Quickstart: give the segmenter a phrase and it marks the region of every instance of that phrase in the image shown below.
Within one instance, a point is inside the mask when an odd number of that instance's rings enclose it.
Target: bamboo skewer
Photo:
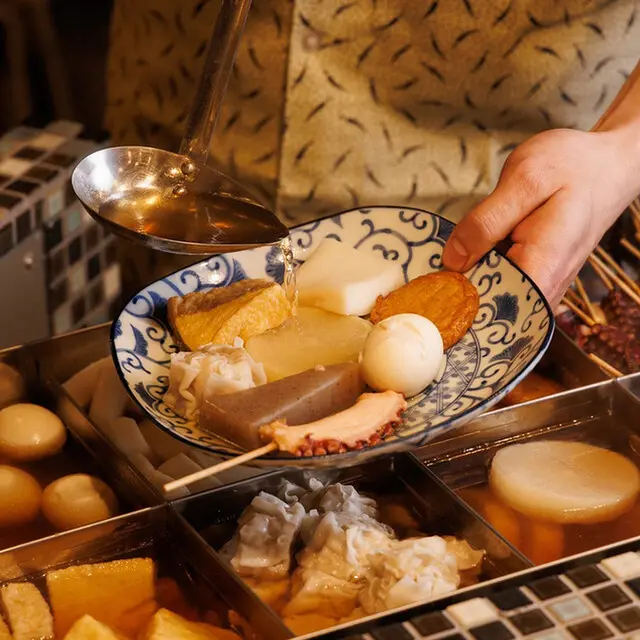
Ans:
[[[590,327],[594,326],[595,322],[594,320],[575,304],[565,296],[562,301],[563,305],[564,304],[586,324]]]
[[[207,478],[226,470],[230,469],[277,450],[278,446],[274,441],[264,446],[240,455],[183,477],[165,484],[163,488],[165,494],[188,485]]]
[[[605,250],[598,246],[596,249],[596,253],[621,277],[636,294],[640,297],[640,288],[637,284],[615,261]]]
[[[613,284],[609,278],[599,266],[589,258],[589,262],[596,274],[601,280],[605,286],[611,292],[614,288]]]
[[[582,309],[585,305],[582,299],[574,289],[570,287],[565,294],[571,301]]]
[[[623,238],[620,242],[623,247],[633,255],[637,258],[640,259],[640,250],[631,243],[625,238]]]
[[[596,355],[592,353],[588,357],[595,363],[604,371],[609,375],[616,377],[623,377],[624,374],[608,363]]]
[[[577,276],[575,280],[575,284],[579,294],[582,299],[590,317],[596,322],[600,322],[599,314],[596,309],[589,297],[579,276]]]
[[[637,304],[640,306],[640,295],[636,294],[634,290],[629,287],[624,280],[619,277],[606,265],[596,256],[593,253],[589,258],[590,264],[597,264],[609,278],[613,282]]]

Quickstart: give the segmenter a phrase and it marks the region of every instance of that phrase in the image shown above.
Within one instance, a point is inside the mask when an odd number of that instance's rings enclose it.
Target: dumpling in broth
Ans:
[[[208,345],[195,352],[181,352],[171,355],[171,359],[169,387],[164,397],[164,402],[178,414],[188,419],[197,419],[200,406],[204,398],[242,391],[266,383],[266,377],[263,365],[255,362],[242,346]]]
[[[252,502],[239,519],[237,531],[233,539],[222,548],[221,555],[228,560],[240,576],[274,580],[288,577],[292,558],[292,549],[305,514],[304,507],[298,502],[289,505],[275,496],[261,492]]]

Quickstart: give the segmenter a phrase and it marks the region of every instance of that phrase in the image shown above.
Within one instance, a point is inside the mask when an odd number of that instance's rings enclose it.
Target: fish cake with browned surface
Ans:
[[[195,351],[208,343],[233,345],[236,336],[246,342],[251,337],[265,332],[282,324],[291,314],[291,307],[283,288],[275,282],[258,279],[246,279],[225,287],[213,288],[205,292],[194,292],[181,297],[171,297],[167,304],[168,319],[176,337],[188,350]]]
[[[442,271],[418,277],[385,296],[379,296],[370,315],[371,322],[375,324],[389,317],[400,314],[411,313],[423,316],[432,321],[438,329],[442,337],[445,350],[457,343],[472,325],[479,308],[479,295],[475,286],[462,274]]]

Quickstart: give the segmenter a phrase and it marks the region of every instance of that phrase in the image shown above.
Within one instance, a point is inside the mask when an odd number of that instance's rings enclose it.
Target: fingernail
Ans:
[[[453,270],[463,270],[468,260],[469,254],[465,247],[456,237],[450,239],[447,245],[447,249],[445,252],[445,266]]]

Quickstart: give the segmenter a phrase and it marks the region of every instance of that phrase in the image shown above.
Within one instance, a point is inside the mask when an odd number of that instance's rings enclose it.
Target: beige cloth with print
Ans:
[[[633,0],[254,0],[212,147],[212,162],[252,187],[290,225],[355,206],[377,204],[411,205],[436,211],[456,221],[494,186],[505,158],[518,143],[538,131],[552,127],[589,128],[607,106],[640,56],[640,2]],[[116,143],[141,143],[177,148],[220,0],[115,0],[108,74],[107,125]],[[136,260],[134,287],[191,260],[148,254]]]

